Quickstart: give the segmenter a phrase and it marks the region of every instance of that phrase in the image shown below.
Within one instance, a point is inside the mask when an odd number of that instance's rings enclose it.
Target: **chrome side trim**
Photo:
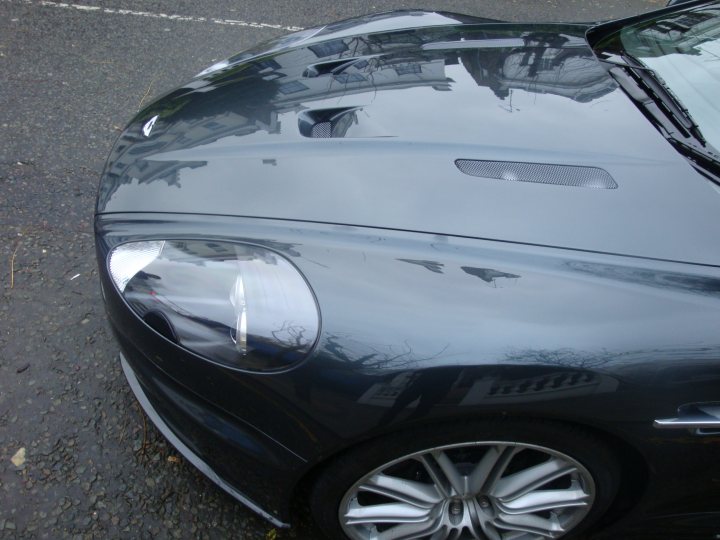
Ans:
[[[720,430],[720,405],[712,404],[694,404],[696,405],[682,407],[679,411],[680,416],[676,418],[656,419],[653,424],[655,428],[664,429],[716,429]],[[682,414],[684,409],[688,412]]]
[[[712,420],[696,418],[670,418],[668,419],[656,419],[653,424],[655,428],[662,429],[720,429],[720,420]]]
[[[150,403],[133,371],[121,352],[120,359],[123,371],[132,391],[147,415],[153,423],[169,442],[193,465],[212,481],[229,494],[250,509],[276,526],[282,528],[287,528],[291,525],[281,521],[264,510],[218,476],[213,469],[179,439],[162,419]]]

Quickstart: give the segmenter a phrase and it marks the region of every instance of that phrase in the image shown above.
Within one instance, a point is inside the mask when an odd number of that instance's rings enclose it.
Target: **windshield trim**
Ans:
[[[715,174],[720,174],[720,150],[709,142],[685,105],[663,79],[660,73],[637,58],[626,49],[621,36],[623,31],[637,27],[642,27],[643,23],[659,19],[674,14],[694,11],[699,8],[720,4],[719,0],[694,0],[634,17],[623,19],[589,29],[586,35],[595,55],[634,103],[641,109],[666,139],[668,139],[679,152],[695,164],[702,162],[701,166],[705,169],[711,168]],[[622,70],[626,75],[619,78],[616,70]]]

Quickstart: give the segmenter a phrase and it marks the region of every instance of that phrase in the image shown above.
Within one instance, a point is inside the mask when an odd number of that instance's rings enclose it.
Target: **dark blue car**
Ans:
[[[95,228],[102,289],[129,384],[150,418],[183,455],[230,494],[281,528],[309,512],[322,533],[332,540],[613,538],[720,538],[720,2],[692,0],[630,19],[597,24],[513,24],[441,12],[405,11],[366,16],[292,34],[218,63],[142,110],[119,137],[100,183]]]

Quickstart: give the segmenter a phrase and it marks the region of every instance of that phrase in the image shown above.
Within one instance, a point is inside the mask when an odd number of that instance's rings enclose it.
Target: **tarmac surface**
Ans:
[[[143,105],[216,61],[280,33],[369,12],[408,7],[436,8],[507,20],[594,20],[628,15],[663,6],[664,0],[448,0],[444,2],[288,0],[205,1],[171,0],[80,0],[82,4],[32,0],[0,0],[0,538],[185,538],[312,539],[318,536],[301,516],[292,531],[279,531],[234,501],[186,462],[146,419],[132,395],[117,361],[118,350],[106,322],[98,285],[92,229],[97,182],[104,161],[122,125]]]

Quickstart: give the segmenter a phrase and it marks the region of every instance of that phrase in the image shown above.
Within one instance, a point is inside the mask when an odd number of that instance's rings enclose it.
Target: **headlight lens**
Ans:
[[[234,368],[266,371],[283,369],[303,359],[311,351],[319,332],[319,313],[313,294],[302,276],[288,260],[274,252],[261,247],[223,242],[165,240],[127,243],[117,247],[110,253],[108,266],[113,281],[133,311],[148,325],[171,341],[211,360]]]

